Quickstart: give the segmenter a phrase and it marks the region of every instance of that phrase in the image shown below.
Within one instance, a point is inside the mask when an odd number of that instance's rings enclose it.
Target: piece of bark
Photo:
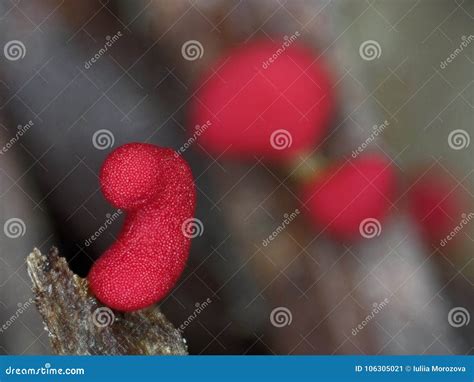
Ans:
[[[28,273],[33,283],[33,291],[35,295],[35,301],[49,335],[52,348],[54,353],[62,355],[85,355],[89,354],[106,355],[132,354],[141,355],[187,355],[187,345],[180,333],[166,318],[156,306],[146,309],[129,313],[116,312],[103,305],[89,292],[88,281],[74,274],[63,257],[59,257],[57,248],[53,247],[46,257],[36,247],[27,259]]]

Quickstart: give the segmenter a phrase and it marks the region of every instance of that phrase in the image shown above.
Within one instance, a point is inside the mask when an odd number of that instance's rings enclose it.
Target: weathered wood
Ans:
[[[73,274],[64,258],[59,256],[57,248],[52,247],[48,255],[43,255],[36,247],[27,259],[28,273],[33,283],[33,289],[36,304],[45,324],[45,328],[48,332],[53,352],[62,355],[85,355],[89,354],[106,355],[132,354],[143,355],[187,355],[187,346],[179,331],[170,323],[157,307],[153,307],[135,312],[127,313],[116,312],[103,305],[89,292],[88,281]]]

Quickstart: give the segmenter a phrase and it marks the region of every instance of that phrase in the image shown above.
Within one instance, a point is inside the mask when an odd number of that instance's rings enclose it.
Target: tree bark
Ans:
[[[53,352],[60,355],[119,355],[123,354],[146,355],[187,355],[187,345],[181,334],[165,317],[157,306],[134,312],[126,313],[116,312],[103,305],[90,293],[87,280],[79,277],[70,270],[65,258],[59,256],[57,248],[53,247],[45,257],[36,247],[27,259],[28,273],[33,283],[33,290],[37,307],[42,317],[49,336]]]

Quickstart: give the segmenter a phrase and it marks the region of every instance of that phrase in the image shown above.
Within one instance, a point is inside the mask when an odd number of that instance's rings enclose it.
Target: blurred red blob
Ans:
[[[284,160],[293,157],[303,151],[313,149],[316,144],[321,141],[327,129],[331,113],[334,107],[331,79],[323,66],[321,57],[316,58],[310,50],[294,43],[286,45],[258,39],[232,51],[213,66],[201,80],[191,108],[192,134],[199,132],[199,143],[210,153],[218,156],[224,153],[227,157],[250,158],[261,156],[270,160]],[[202,125],[206,125],[207,129],[203,132]]]
[[[342,164],[336,164],[324,170],[316,179],[305,186],[303,193],[303,199],[309,211],[309,216],[316,225],[336,238],[342,240],[349,240],[364,237],[372,237],[379,234],[382,229],[382,223],[389,211],[396,191],[396,178],[392,165],[385,157],[375,154],[369,154],[355,159],[351,159]]]
[[[445,173],[442,169],[436,167],[429,170],[424,169],[424,173],[414,178],[412,185],[408,193],[409,203],[410,210],[418,223],[421,231],[427,241],[434,246],[445,246],[454,241],[457,235],[451,237],[451,233],[464,217],[463,213],[467,212],[465,196],[460,187],[456,183],[451,176]]]

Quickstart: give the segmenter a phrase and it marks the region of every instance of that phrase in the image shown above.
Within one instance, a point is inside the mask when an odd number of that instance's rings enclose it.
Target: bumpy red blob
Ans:
[[[463,216],[463,212],[467,214],[465,196],[461,191],[461,187],[457,185],[451,177],[438,167],[435,167],[429,170],[425,170],[416,176],[408,193],[410,209],[412,213],[419,225],[421,232],[429,243],[436,246],[445,246],[453,241],[457,236],[451,237],[450,233],[462,220],[469,216]]]
[[[313,148],[321,139],[328,126],[328,121],[334,105],[331,81],[321,62],[321,58],[317,59],[310,51],[296,44],[290,44],[282,49],[281,43],[258,40],[236,49],[214,65],[198,86],[198,90],[193,100],[191,121],[194,128],[192,134],[199,135],[199,142],[207,151],[217,156],[223,154],[237,158],[260,156],[273,160],[283,160],[294,156],[302,151]],[[207,129],[202,127],[208,122]]]
[[[385,158],[375,154],[369,155],[350,160],[341,165],[335,165],[328,168],[312,182],[305,186],[303,197],[305,204],[308,208],[310,216],[317,226],[327,231],[339,239],[351,239],[362,236],[369,237],[381,229],[381,222],[388,212],[395,193],[395,174],[389,161]]]
[[[118,148],[111,153],[104,163],[100,173],[100,181],[103,193],[110,203],[126,212],[126,216],[123,228],[116,242],[95,263],[88,276],[91,290],[100,301],[112,308],[123,311],[129,311],[144,308],[162,299],[171,289],[183,270],[187,259],[190,246],[190,240],[182,229],[183,222],[193,217],[195,206],[195,187],[191,171],[186,162],[172,150],[142,143],[131,143]]]

